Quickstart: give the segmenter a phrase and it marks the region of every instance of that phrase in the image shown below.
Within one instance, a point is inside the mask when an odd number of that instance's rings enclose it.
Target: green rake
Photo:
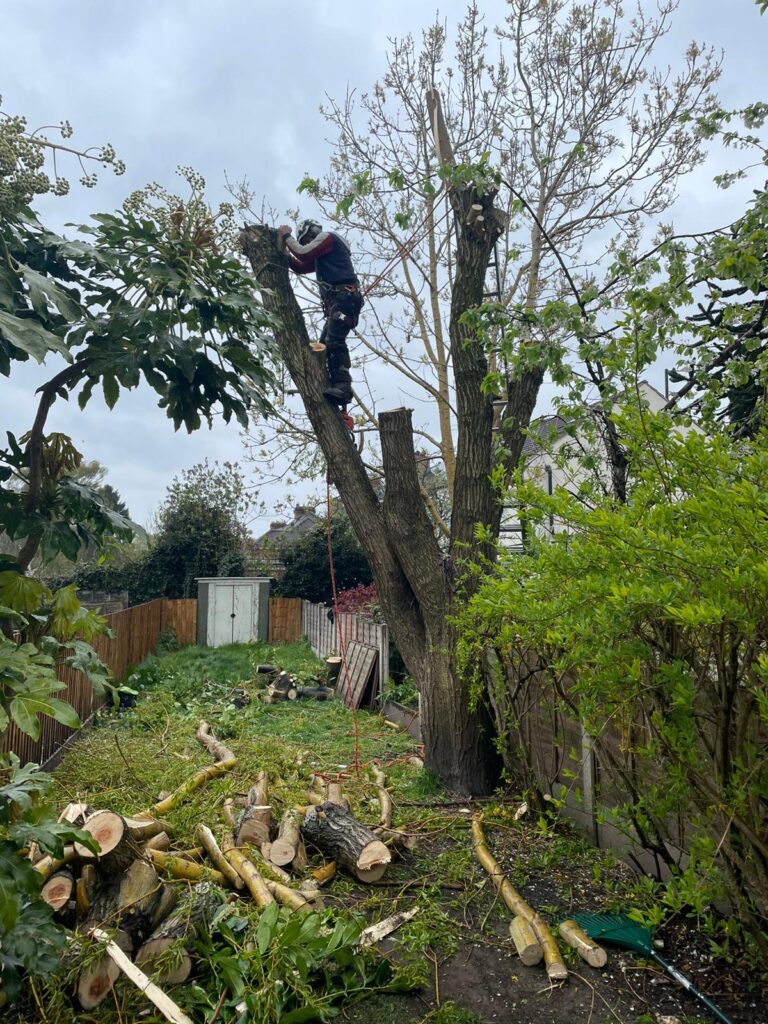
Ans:
[[[659,955],[652,943],[652,931],[634,921],[626,915],[618,914],[580,913],[572,917],[589,937],[600,943],[611,944],[635,951],[655,961],[674,979],[709,1009],[716,1019],[724,1024],[733,1024],[733,1021],[712,1002],[683,974]]]

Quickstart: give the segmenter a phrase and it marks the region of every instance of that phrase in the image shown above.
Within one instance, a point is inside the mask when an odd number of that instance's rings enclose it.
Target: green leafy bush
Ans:
[[[496,710],[508,737],[520,726],[533,684],[546,687],[553,707],[584,724],[594,744],[602,774],[622,795],[612,819],[664,861],[673,873],[663,896],[669,910],[689,906],[704,916],[714,901],[727,899],[763,954],[768,947],[768,743],[768,491],[768,433],[762,432],[750,443],[692,432],[680,437],[667,417],[644,414],[618,421],[628,444],[635,481],[627,505],[607,501],[590,509],[564,490],[549,498],[530,484],[518,489],[529,522],[552,516],[563,529],[528,557],[506,557],[481,588],[465,618],[463,657],[477,667],[494,648],[507,671],[507,680],[496,688]]]

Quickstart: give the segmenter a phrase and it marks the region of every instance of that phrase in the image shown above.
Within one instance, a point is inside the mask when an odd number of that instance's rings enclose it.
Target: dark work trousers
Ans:
[[[319,340],[326,345],[327,368],[330,387],[339,388],[348,397],[346,401],[352,401],[351,387],[352,381],[350,372],[351,362],[346,340],[348,334],[357,325],[363,302],[360,290],[341,285],[331,290],[324,299],[324,310],[327,318]]]

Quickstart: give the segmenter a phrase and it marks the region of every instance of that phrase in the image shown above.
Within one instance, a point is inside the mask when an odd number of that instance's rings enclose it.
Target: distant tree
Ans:
[[[108,472],[107,468],[99,461],[95,459],[82,462],[80,466],[72,475],[74,479],[91,487],[94,491],[103,501],[106,506],[126,518],[130,518],[128,507],[117,490],[105,481]]]
[[[196,596],[196,579],[205,576],[237,576],[245,574],[246,515],[253,502],[237,464],[227,463],[210,465],[207,460],[185,471],[172,482],[157,517],[157,528],[153,544],[146,557],[137,568],[136,581],[144,598],[162,596],[173,598]]]
[[[275,593],[281,596],[300,597],[310,601],[328,604],[332,603],[332,592],[326,527],[322,526],[307,532],[284,548],[281,555],[285,568],[285,573],[275,587]],[[356,538],[347,515],[341,508],[333,514],[331,528],[331,541],[337,590],[340,592],[357,586],[371,584],[373,577],[369,564]]]

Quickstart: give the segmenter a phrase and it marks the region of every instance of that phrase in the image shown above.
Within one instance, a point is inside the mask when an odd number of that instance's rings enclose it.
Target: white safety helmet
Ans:
[[[296,240],[300,245],[308,234],[311,234],[313,237],[322,231],[322,225],[313,219],[308,218],[301,221],[297,226]]]

